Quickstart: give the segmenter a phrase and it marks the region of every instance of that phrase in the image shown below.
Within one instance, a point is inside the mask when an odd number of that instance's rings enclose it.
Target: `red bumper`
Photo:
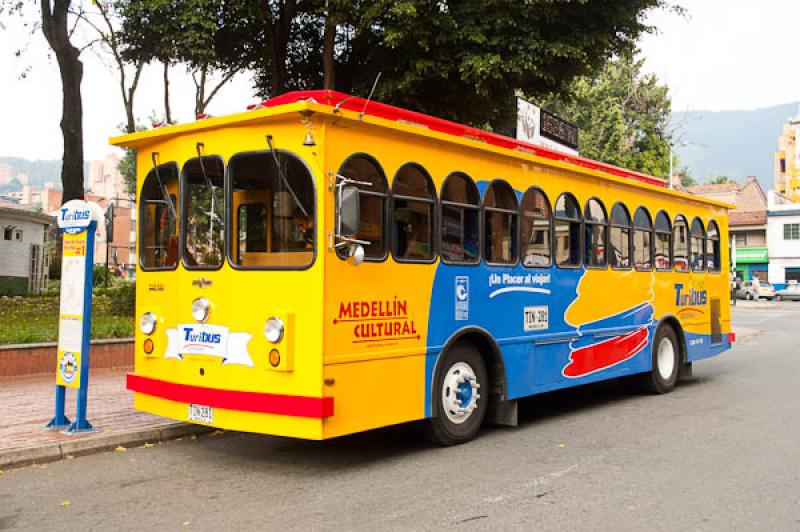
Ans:
[[[310,397],[216,389],[168,382],[129,373],[127,373],[127,389],[136,392],[178,402],[198,404],[225,409],[292,416],[321,419],[333,415],[333,397]]]

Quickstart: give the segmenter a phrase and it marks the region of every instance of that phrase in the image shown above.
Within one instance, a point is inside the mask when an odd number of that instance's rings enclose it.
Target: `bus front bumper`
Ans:
[[[321,419],[334,416],[333,397],[313,397],[218,389],[169,382],[129,373],[127,373],[127,389],[134,392],[182,403],[203,405],[217,408],[247,412],[261,413],[317,419]]]

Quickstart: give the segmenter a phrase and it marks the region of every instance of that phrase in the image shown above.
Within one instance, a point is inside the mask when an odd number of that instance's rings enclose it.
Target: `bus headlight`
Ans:
[[[150,312],[145,312],[140,318],[140,329],[142,333],[149,336],[153,333],[156,327],[157,319],[154,313]]]
[[[280,342],[284,334],[284,325],[282,320],[276,317],[272,317],[267,320],[264,327],[264,333],[267,340],[272,343],[276,343]]]
[[[209,313],[210,304],[208,300],[204,297],[200,297],[195,299],[192,303],[191,308],[192,315],[195,320],[199,322],[204,322],[208,319]]]

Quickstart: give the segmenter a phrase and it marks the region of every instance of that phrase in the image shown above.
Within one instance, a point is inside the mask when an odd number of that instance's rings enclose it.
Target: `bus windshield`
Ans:
[[[314,259],[315,239],[315,199],[313,179],[308,169],[297,157],[283,152],[261,151],[236,154],[229,163],[230,189],[233,219],[232,238],[232,262],[238,267],[254,269],[287,268],[304,268],[310,266]]]
[[[190,160],[185,165],[183,171],[183,198],[182,229],[184,233],[183,261],[187,267],[204,267],[215,268],[221,266],[224,254],[224,166],[220,157],[205,157]]]

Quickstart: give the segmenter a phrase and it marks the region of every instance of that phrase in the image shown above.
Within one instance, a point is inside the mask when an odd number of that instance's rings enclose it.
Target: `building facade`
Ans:
[[[768,211],[769,270],[769,280],[778,289],[782,288],[791,281],[800,282],[800,202],[793,202],[784,196],[771,190],[769,194]]]
[[[29,293],[39,293],[43,287],[43,282],[47,274],[48,262],[47,235],[51,226],[55,225],[55,217],[8,204],[0,205],[0,262],[0,295],[21,295]]]
[[[785,198],[790,202],[800,203],[800,143],[798,137],[800,130],[800,110],[798,116],[784,124],[783,131],[778,141],[778,149],[775,155],[775,192]]]

